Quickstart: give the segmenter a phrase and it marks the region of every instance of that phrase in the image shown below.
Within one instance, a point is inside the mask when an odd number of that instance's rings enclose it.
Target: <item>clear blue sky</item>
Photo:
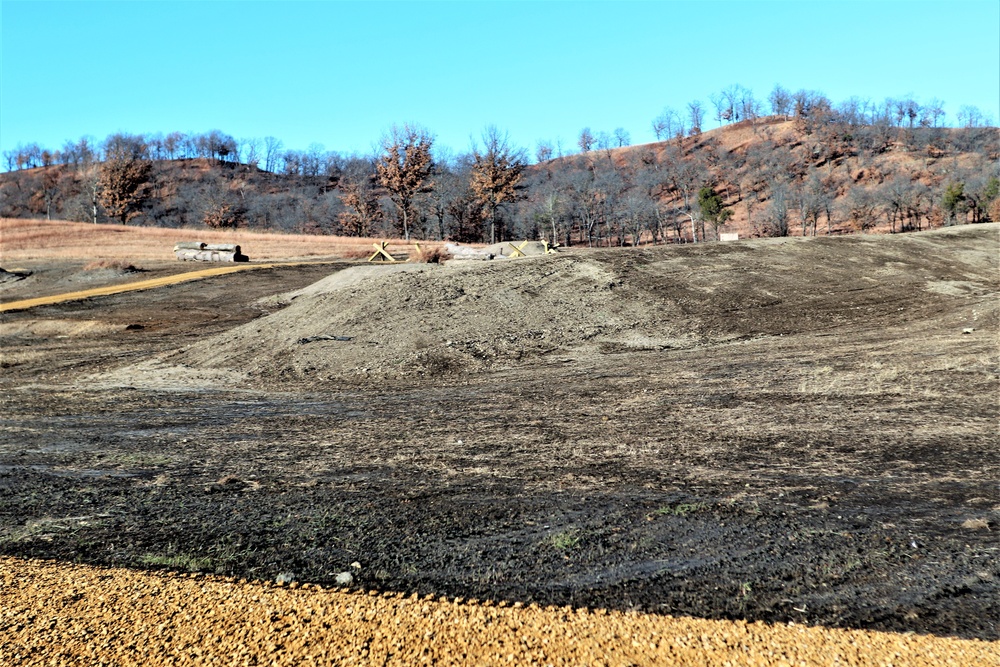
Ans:
[[[87,134],[100,140],[113,132],[204,132],[216,128],[237,138],[276,136],[289,148],[304,149],[315,142],[342,152],[367,152],[392,123],[417,122],[436,136],[438,144],[462,153],[487,124],[495,124],[531,153],[539,140],[561,141],[570,150],[584,125],[595,132],[626,128],[635,144],[654,140],[649,122],[666,106],[680,108],[697,98],[710,110],[709,95],[736,83],[765,99],[775,84],[822,91],[836,103],[853,95],[880,100],[904,95],[945,100],[950,124],[961,105],[979,106],[995,123],[1000,115],[1000,4],[997,0],[921,2],[810,1],[786,2],[299,2],[58,2],[2,0],[2,80],[0,84],[0,150],[32,141],[53,149]]]

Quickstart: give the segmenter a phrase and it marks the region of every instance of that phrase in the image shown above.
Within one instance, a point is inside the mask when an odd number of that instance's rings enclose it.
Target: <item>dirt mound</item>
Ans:
[[[940,318],[969,304],[964,297],[985,296],[997,288],[997,224],[896,236],[772,240],[666,248],[584,251],[498,263],[455,263],[398,268],[362,267],[333,276],[286,298],[291,303],[283,310],[187,348],[161,361],[197,369],[237,369],[259,379],[312,381],[503,370],[537,360],[567,362],[591,354],[626,353],[689,347],[757,337],[835,331],[844,327],[903,324],[923,318]]]

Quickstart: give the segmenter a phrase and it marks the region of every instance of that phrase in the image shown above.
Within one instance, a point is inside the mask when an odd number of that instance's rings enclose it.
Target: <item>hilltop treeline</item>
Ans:
[[[546,238],[567,244],[620,245],[639,243],[713,240],[726,230],[748,235],[824,234],[871,230],[904,231],[941,225],[1000,219],[1000,132],[971,107],[963,107],[959,127],[941,127],[943,114],[939,101],[921,105],[912,100],[889,100],[877,105],[853,99],[835,106],[819,92],[773,90],[767,102],[769,115],[749,91],[734,85],[711,99],[719,128],[702,132],[705,110],[697,100],[680,112],[668,108],[651,123],[658,142],[634,147],[622,127],[611,133],[582,129],[574,152],[539,141],[533,163],[496,128],[488,128],[469,153],[456,155],[436,149],[431,132],[410,125],[388,131],[374,155],[343,155],[314,144],[304,151],[286,150],[276,138],[237,140],[219,130],[203,134],[111,135],[101,142],[81,138],[53,151],[30,144],[4,154],[9,172],[0,176],[0,215],[181,227],[248,227],[262,230],[483,241],[504,238]]]

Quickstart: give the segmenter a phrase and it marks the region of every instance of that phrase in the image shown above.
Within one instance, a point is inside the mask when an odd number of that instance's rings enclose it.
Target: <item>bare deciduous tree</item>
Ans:
[[[241,141],[240,161],[252,169],[256,169],[260,161],[260,140],[256,138],[248,138]]]
[[[540,163],[552,159],[554,150],[550,141],[539,141],[537,145],[536,154],[536,161]]]
[[[937,127],[939,120],[945,116],[944,106],[944,102],[937,98],[932,98],[922,107],[921,112],[920,125],[924,127]]]
[[[787,120],[792,108],[792,97],[790,93],[780,85],[776,85],[770,94],[768,100],[771,106],[771,111],[773,115],[783,116]]]
[[[653,120],[653,127],[657,140],[668,140],[674,137],[676,133],[679,121],[679,117],[676,111],[669,107],[665,107],[663,111]]]
[[[701,134],[705,112],[701,102],[698,100],[694,100],[687,105],[691,125],[690,130],[691,136]]]
[[[280,153],[283,145],[282,141],[272,136],[264,137],[265,165],[264,170],[268,172],[275,172],[278,167],[278,163],[280,159]]]
[[[847,218],[858,231],[863,233],[877,224],[877,202],[869,188],[858,185],[849,189],[843,202],[842,207]]]

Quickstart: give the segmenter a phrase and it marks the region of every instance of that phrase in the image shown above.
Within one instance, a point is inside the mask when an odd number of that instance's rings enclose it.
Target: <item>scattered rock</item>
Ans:
[[[962,524],[962,528],[970,530],[980,530],[984,529],[989,530],[990,526],[989,522],[987,520],[976,518],[965,520]]]
[[[335,581],[338,586],[350,586],[354,581],[354,577],[352,573],[348,571],[338,573],[335,577]]]
[[[282,572],[277,575],[276,580],[276,584],[282,585],[294,582],[297,578],[293,572]]]

